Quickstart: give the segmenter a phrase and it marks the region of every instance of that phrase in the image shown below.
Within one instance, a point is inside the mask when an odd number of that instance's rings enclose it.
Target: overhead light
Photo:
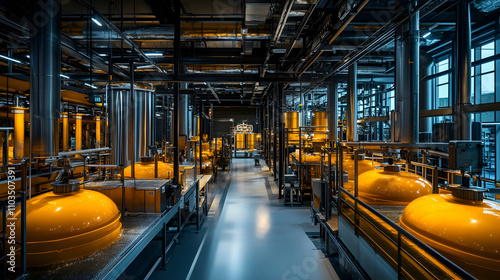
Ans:
[[[102,25],[97,19],[92,17],[93,18],[91,18],[93,22],[99,26],[103,26]]]
[[[97,89],[98,87],[97,86],[86,83],[84,83],[84,85],[92,88],[93,89]]]
[[[204,85],[207,85],[207,82],[203,82]]]
[[[149,57],[150,56],[163,56],[163,53],[145,53],[145,55]]]
[[[26,55],[26,56],[29,60],[30,56],[30,55]]]
[[[60,77],[67,79],[71,79],[69,77],[63,74],[60,74]]]
[[[1,58],[17,63],[21,64],[21,61],[20,61],[16,59],[11,58],[6,56],[0,55],[0,59]]]
[[[241,28],[241,33],[242,35],[246,35],[248,33],[248,29],[246,28]]]
[[[427,37],[432,33],[428,32],[426,33],[421,37],[425,38]]]

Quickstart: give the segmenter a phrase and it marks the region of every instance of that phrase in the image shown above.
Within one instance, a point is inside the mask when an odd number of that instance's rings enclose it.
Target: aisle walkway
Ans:
[[[182,263],[190,262],[190,268],[188,272],[183,274],[164,272],[156,274],[156,279],[229,280],[284,279],[338,279],[328,260],[324,258],[323,254],[315,248],[307,233],[317,233],[319,229],[310,224],[309,207],[284,207],[281,200],[276,199],[278,191],[271,177],[259,167],[253,167],[254,159],[233,159],[231,174],[232,180],[227,193],[227,197],[221,199],[219,207],[223,207],[219,217],[207,222],[207,228],[196,254],[192,257],[182,256]],[[211,212],[213,216],[216,212],[217,202],[220,197],[216,197],[216,202],[212,205]],[[171,260],[179,261],[177,257],[175,253]],[[186,238],[185,243],[191,242]]]

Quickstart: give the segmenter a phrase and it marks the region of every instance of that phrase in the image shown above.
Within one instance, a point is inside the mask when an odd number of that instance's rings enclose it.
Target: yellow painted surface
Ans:
[[[99,116],[97,116],[95,117],[96,127],[96,148],[99,148],[101,143],[101,121]]]
[[[245,149],[245,134],[239,133],[237,134],[236,135],[236,148],[239,149]]]
[[[62,116],[62,126],[63,124],[62,133],[62,147],[63,151],[69,151],[69,140],[70,142],[69,135],[69,124],[68,113],[63,113]]]
[[[155,162],[150,162],[142,163],[138,162],[140,163],[135,163],[135,179],[155,179]],[[158,179],[171,179],[173,176],[173,164],[165,163],[159,160],[158,165]],[[124,169],[124,174],[125,178],[131,178],[131,166],[129,166]],[[183,167],[179,167],[179,171],[181,171]]]
[[[385,171],[382,169],[363,172],[358,178],[358,194],[360,199],[369,204],[378,205],[405,205],[417,198],[432,193],[432,185],[422,177],[405,171],[394,172]]]
[[[286,128],[288,132],[288,136],[287,134],[289,144],[298,144],[299,140],[300,133],[299,128],[299,124],[300,116],[299,112],[286,112],[284,113],[283,114],[283,120],[285,124],[285,128]]]
[[[14,114],[14,150],[13,148],[14,154],[14,158],[19,159],[17,158],[22,158],[24,156],[25,138],[25,118],[24,114],[25,108],[19,108],[17,107],[12,110]]]
[[[255,148],[255,134],[251,133],[250,133],[246,135],[247,141],[247,149],[252,150]]]
[[[379,163],[375,161],[367,160],[359,160],[358,163],[358,174],[360,175],[365,172],[367,171],[374,170],[376,166],[380,166],[380,163]],[[350,180],[354,180],[355,176],[355,163],[353,159],[344,159],[343,170],[348,172],[348,179]]]
[[[327,112],[318,111],[317,112],[313,112],[313,115],[311,119],[312,133],[314,134],[313,139],[313,140],[326,139],[327,135],[327,134],[323,132],[326,132],[327,120]],[[320,126],[322,127],[317,127]]]
[[[76,119],[75,130],[75,150],[81,150],[82,148],[82,122],[83,114],[76,114],[75,119]]]
[[[120,213],[114,202],[106,196],[98,192],[87,190],[81,190],[75,193],[66,195],[58,195],[51,192],[40,195],[28,200],[27,205],[27,226],[26,230],[27,244],[27,266],[43,266],[62,262],[86,256],[102,249],[112,243],[119,237],[121,230]],[[16,229],[16,236],[18,243],[20,240],[20,225]],[[19,208],[14,217],[19,217]]]
[[[497,279],[500,272],[500,204],[492,201],[474,202],[465,201],[448,194],[434,194],[424,196],[413,201],[406,207],[400,220],[400,224],[404,229],[454,262],[479,279]]]

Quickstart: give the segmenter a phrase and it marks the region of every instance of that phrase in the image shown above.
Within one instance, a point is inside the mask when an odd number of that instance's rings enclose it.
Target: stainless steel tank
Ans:
[[[134,88],[134,115],[133,117],[134,131],[132,132],[131,126],[132,122],[131,115],[131,109],[130,86],[126,87],[118,87],[112,88],[111,93],[108,98],[109,110],[109,134],[112,137],[113,159],[114,164],[122,164],[126,166],[130,165],[132,161],[132,156],[129,152],[129,146],[133,144],[136,163],[143,156],[147,155],[148,149],[154,142],[154,100],[154,91],[145,89]],[[134,143],[129,143],[129,136],[131,132],[134,136]]]

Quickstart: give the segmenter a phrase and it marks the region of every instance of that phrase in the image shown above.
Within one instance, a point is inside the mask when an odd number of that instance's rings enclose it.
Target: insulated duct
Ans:
[[[60,1],[56,0],[31,1],[30,32],[30,110],[31,150],[32,156],[45,157],[51,157],[57,155],[59,150],[59,122],[61,102],[60,64],[61,60],[60,38],[61,22],[61,6]]]
[[[396,71],[395,82],[396,110],[400,115],[399,121],[394,126],[399,133],[394,140],[404,143],[418,143],[419,139],[419,83],[419,13],[418,11],[409,18],[408,22],[399,27],[396,31]]]

